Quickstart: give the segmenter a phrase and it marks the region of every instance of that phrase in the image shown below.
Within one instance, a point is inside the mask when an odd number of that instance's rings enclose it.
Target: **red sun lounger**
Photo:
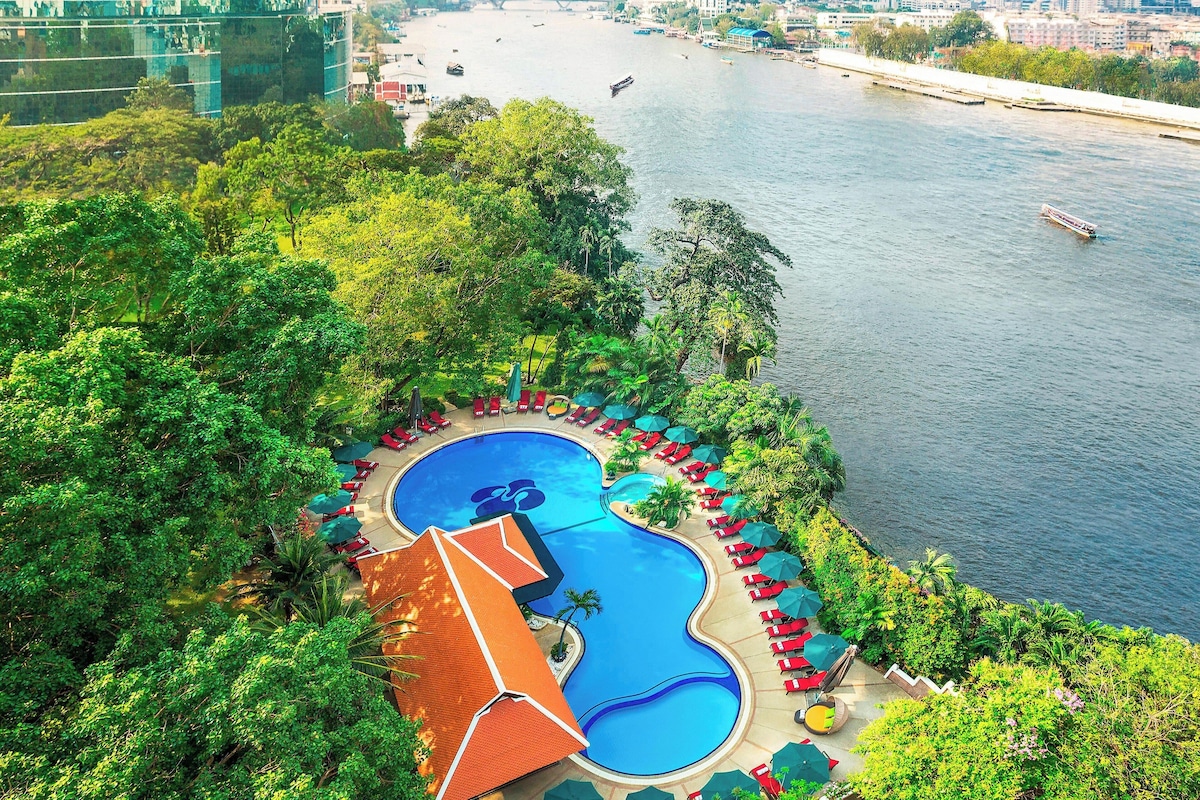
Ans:
[[[373,470],[379,467],[379,462],[376,462],[363,459],[359,459],[352,462],[354,466],[360,469]]]
[[[781,581],[763,588],[752,590],[749,594],[751,600],[755,601],[777,597],[780,594],[787,588],[787,583]]]
[[[781,641],[771,642],[771,648],[772,652],[777,655],[785,655],[790,653],[802,651],[805,644],[812,635],[811,633],[806,633],[801,636],[796,638]]]
[[[599,435],[606,435],[615,427],[617,420],[613,419],[609,419],[594,429],[593,428],[593,433]]]
[[[632,425],[632,420],[622,420],[613,428],[607,432],[606,436],[611,439],[619,436]]]
[[[517,405],[517,412],[524,413],[529,411],[530,403],[530,396],[531,394],[529,390],[522,390],[520,393]]]
[[[775,638],[802,633],[808,625],[808,619],[801,619],[769,626],[766,630],[769,638]]]
[[[348,505],[330,514],[326,514],[322,516],[322,522],[327,522],[339,517],[348,516],[353,517],[355,514],[355,507],[352,505]]]
[[[645,440],[648,435],[649,437],[649,432],[643,431],[639,431],[632,437],[632,441],[641,442]]]
[[[835,759],[829,758],[826,756],[828,758],[828,762],[829,770],[832,771],[839,761]],[[811,744],[811,739],[805,738],[799,744]],[[822,755],[827,755],[823,752],[822,750]]]
[[[768,551],[764,548],[760,548],[752,553],[732,559],[732,563],[734,567],[739,569],[755,565],[765,556]]]
[[[441,415],[439,411],[432,411],[429,415],[429,420],[439,427],[444,429],[451,426],[451,422],[443,417]]]
[[[399,451],[404,449],[408,446],[406,442],[398,441],[388,434],[383,434],[381,437],[381,441],[383,445],[391,449]]]
[[[793,619],[778,609],[771,609],[759,612],[761,620],[763,624],[772,624],[789,622]]]
[[[335,552],[341,554],[349,554],[361,549],[370,545],[369,539],[359,536],[351,540],[332,546],[331,549]]]
[[[364,484],[364,481],[349,481],[341,484],[341,489],[352,492],[361,490]]]
[[[706,486],[695,490],[696,494],[701,498],[705,498],[710,497],[716,494],[718,490],[712,487]],[[712,520],[709,520],[709,527],[716,527],[723,523],[718,523],[718,525],[712,525]]]
[[[357,561],[365,556],[380,552],[375,546],[370,546],[355,553],[346,560],[346,565],[356,572],[360,571],[359,570]]]
[[[750,775],[757,781],[769,800],[777,800],[780,794],[784,790],[782,784],[771,775],[770,767],[765,763],[756,767],[750,771]]]
[[[707,510],[711,510],[720,507],[723,501],[731,495],[726,491],[700,502],[700,508]]]
[[[501,409],[501,398],[498,396],[493,396],[489,398],[488,413],[489,416],[499,416]]]
[[[576,423],[580,418],[586,409],[584,406],[578,406],[564,418],[567,423]]]
[[[724,549],[727,556],[735,556],[751,552],[755,549],[752,544],[745,542],[741,542],[733,544],[726,545]]]
[[[704,461],[695,461],[688,465],[679,468],[679,473],[683,475],[688,475],[708,466]]]
[[[434,434],[439,432],[440,428],[428,420],[422,419],[417,421],[417,427],[422,431],[428,434]]]
[[[732,519],[727,515],[721,514],[723,515],[705,521],[709,528],[725,527]]]
[[[774,579],[760,573],[755,573],[750,575],[746,575],[742,577],[743,582],[745,587],[754,587],[760,585],[768,585],[774,582]]]
[[[547,392],[543,390],[536,393],[533,406],[533,412],[540,412],[544,410],[546,403]]]
[[[684,445],[673,454],[666,458],[665,462],[670,465],[675,465],[691,454],[692,450],[691,445]]]
[[[705,467],[697,471],[691,473],[686,476],[690,483],[697,483],[701,482],[712,472],[717,471],[717,465],[706,465]]]
[[[576,423],[578,427],[585,428],[594,423],[601,415],[601,410],[598,408],[593,408],[588,414]]]
[[[653,432],[639,444],[639,449],[643,451],[648,451],[654,448],[662,439],[662,434],[658,432]]]
[[[718,538],[722,538],[733,535],[738,534],[747,524],[746,520],[738,520],[722,528],[717,528],[717,534]]]
[[[812,675],[796,679],[789,679],[785,681],[784,686],[787,693],[800,692],[816,689],[825,676],[827,672],[817,672]]]
[[[482,418],[485,414],[484,404],[485,402],[483,398],[475,398],[473,402],[473,414],[475,418]]]
[[[801,656],[795,656],[776,661],[781,673],[790,671],[813,670],[812,666],[806,659]]]
[[[672,442],[661,450],[654,454],[653,458],[661,459],[665,459],[673,455],[682,445]]]
[[[398,426],[392,430],[392,436],[401,441],[411,445],[419,442],[419,438],[401,426]]]

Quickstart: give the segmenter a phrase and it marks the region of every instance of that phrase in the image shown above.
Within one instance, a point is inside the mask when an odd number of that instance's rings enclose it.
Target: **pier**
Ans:
[[[882,81],[874,80],[872,84],[901,91],[920,94],[924,96],[945,100],[968,106],[982,105],[986,102],[980,98],[968,96],[936,87],[926,86],[910,83],[891,81]]]
[[[1194,131],[1179,130],[1174,132],[1165,132],[1159,133],[1159,137],[1167,139],[1177,140],[1187,142],[1193,144],[1200,144],[1200,132]]]

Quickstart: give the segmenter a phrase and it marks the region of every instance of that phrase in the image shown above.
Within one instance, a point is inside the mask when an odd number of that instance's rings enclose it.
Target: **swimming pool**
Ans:
[[[548,433],[503,432],[465,439],[441,448],[418,461],[401,477],[393,501],[396,517],[410,530],[421,531],[431,525],[447,529],[462,527],[477,516],[498,511],[520,511],[528,515],[566,575],[556,595],[532,603],[537,612],[552,615],[562,607],[562,590],[596,588],[605,610],[590,620],[576,619],[585,639],[585,655],[569,678],[563,692],[591,745],[582,754],[603,768],[632,775],[656,775],[680,769],[704,758],[724,742],[736,723],[741,701],[739,685],[731,667],[716,651],[689,635],[686,622],[704,595],[707,577],[700,559],[684,544],[625,523],[606,509],[608,497],[600,488],[601,466],[584,446]],[[632,503],[647,493],[654,481],[634,476],[613,486],[619,500]]]

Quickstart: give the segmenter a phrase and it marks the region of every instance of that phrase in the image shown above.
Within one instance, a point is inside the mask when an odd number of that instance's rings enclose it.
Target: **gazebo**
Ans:
[[[731,28],[726,35],[726,44],[739,49],[752,50],[770,47],[773,41],[770,33],[761,29],[739,28]]]

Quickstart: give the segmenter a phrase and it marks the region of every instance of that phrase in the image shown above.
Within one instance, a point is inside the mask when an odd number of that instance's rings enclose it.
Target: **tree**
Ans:
[[[954,586],[957,569],[951,555],[947,553],[939,553],[936,549],[926,548],[924,560],[909,561],[909,568],[906,572],[913,580],[916,585],[923,590],[935,594],[941,594],[948,591]]]
[[[231,150],[235,145],[255,139],[264,144],[271,142],[287,128],[295,125],[321,135],[326,131],[321,111],[318,106],[308,103],[286,104],[274,101],[270,101],[249,105],[225,106],[215,128],[214,137],[217,145],[221,151]]]
[[[580,228],[579,235],[579,241],[581,250],[585,257],[584,270],[585,275],[589,274],[590,262],[590,255],[593,248],[596,245],[598,238],[593,229],[586,225]]]
[[[745,378],[750,381],[757,377],[762,370],[765,359],[774,362],[776,355],[776,342],[773,336],[767,331],[751,331],[746,340],[739,345],[739,355],[743,358],[745,365]]]
[[[930,32],[931,43],[936,47],[969,47],[981,42],[995,39],[994,29],[973,10],[965,10],[957,13],[946,26],[933,28]]]
[[[444,102],[436,109],[430,112],[428,119],[417,129],[416,138],[420,142],[435,138],[459,139],[467,129],[476,123],[496,118],[500,113],[487,98],[463,95]]]
[[[274,548],[274,554],[261,560],[251,580],[238,587],[237,596],[254,600],[287,623],[294,619],[296,606],[308,601],[317,587],[322,585],[331,568],[344,560],[342,556],[328,551],[323,540],[294,526]]]
[[[646,519],[650,526],[661,522],[668,528],[673,528],[683,519],[688,517],[696,502],[695,494],[687,484],[668,475],[664,484],[654,486],[643,500],[637,502],[632,509],[635,514]]]
[[[562,629],[559,640],[552,649],[552,654],[556,661],[562,662],[566,658],[565,637],[568,627],[577,613],[582,611],[586,620],[603,611],[600,597],[596,589],[588,589],[582,592],[568,587],[564,592],[564,598],[566,605],[557,612],[556,617],[562,624]]]
[[[637,328],[644,312],[644,300],[641,288],[632,281],[619,277],[602,279],[596,298],[596,312],[604,325],[611,334],[617,336],[631,336]]]
[[[126,108],[137,113],[154,109],[167,109],[190,114],[194,109],[194,102],[187,93],[164,79],[140,78],[134,91],[126,97]]]
[[[882,56],[888,59],[909,62],[914,62],[924,58],[929,52],[931,43],[929,34],[922,28],[915,25],[905,24],[891,31],[882,44]]]
[[[322,107],[325,117],[325,123],[337,142],[355,151],[362,152],[377,150],[397,150],[403,148],[405,139],[402,121],[396,118],[391,107],[383,102],[365,99],[351,105],[327,104]]]
[[[720,296],[709,308],[708,321],[721,345],[719,362],[723,372],[727,364],[726,349],[731,340],[738,340],[742,338],[750,323],[750,316],[736,291],[723,291]]]
[[[605,469],[608,474],[614,475],[626,472],[637,472],[642,461],[646,456],[646,452],[641,449],[640,443],[633,440],[631,431],[625,430],[616,440],[615,446],[605,464]]]

